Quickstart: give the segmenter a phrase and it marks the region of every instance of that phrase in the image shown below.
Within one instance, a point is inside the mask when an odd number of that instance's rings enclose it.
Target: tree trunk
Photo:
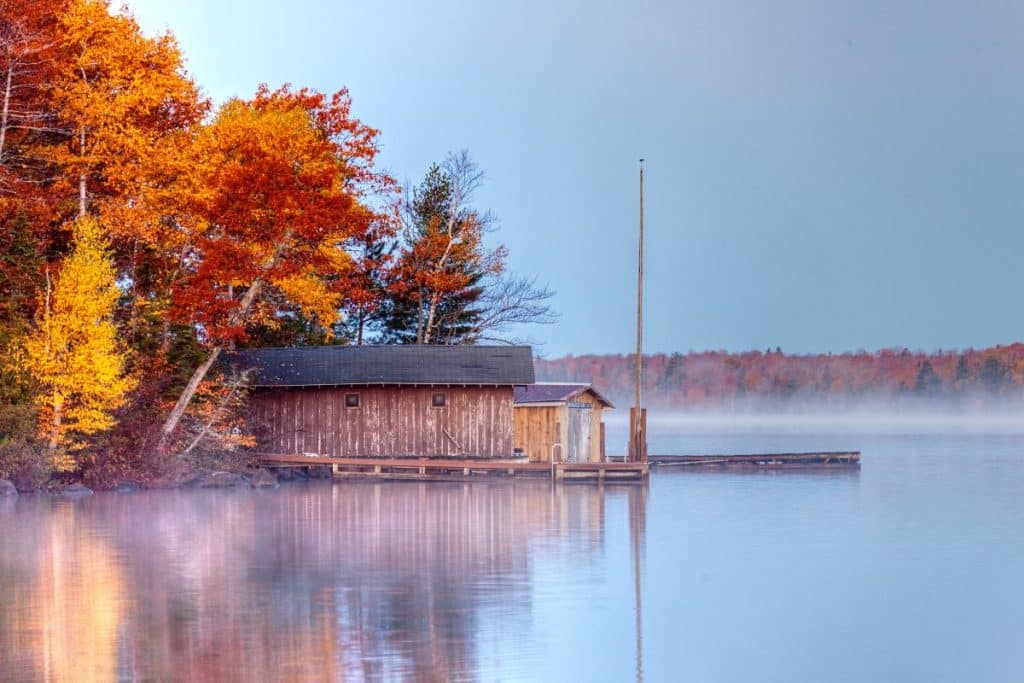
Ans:
[[[431,297],[428,311],[428,315],[424,330],[423,339],[423,344],[431,344],[431,332],[433,327],[437,309],[440,299],[439,293],[434,292]]]
[[[197,367],[164,424],[161,431],[160,450],[164,450],[169,438],[175,430],[197,390],[211,368],[223,350],[223,346],[215,346],[211,351],[207,359]],[[262,286],[262,280],[257,278],[242,297],[239,308],[232,317],[232,323],[237,324],[245,318],[256,299]]]
[[[83,169],[79,176],[79,218],[85,217],[87,209],[87,175]],[[85,152],[86,131],[84,124],[80,129],[80,154],[84,160]]]
[[[416,339],[416,344],[423,344],[423,292],[422,288],[417,291],[417,297],[416,301],[417,305],[417,316]]]
[[[171,332],[171,320],[169,312],[165,312],[162,318],[160,352],[165,359],[170,350],[172,341]],[[180,274],[189,248],[186,245],[178,256],[178,262],[176,267],[166,282],[165,287],[168,298],[173,298],[173,289],[178,277]]]
[[[435,274],[440,272],[446,267],[448,259],[455,243],[455,237],[454,233],[455,225],[454,219],[455,213],[449,219],[446,231],[448,236],[448,241],[444,251],[438,261],[433,270]],[[426,344],[430,343],[432,329],[436,315],[437,308],[440,302],[440,293],[435,290],[431,295],[427,319],[424,330],[423,339],[421,343]]]
[[[4,159],[6,136],[10,113],[10,103],[12,87],[13,69],[13,65],[10,65],[7,70],[2,113],[0,121],[0,166],[4,165]]]
[[[137,263],[138,245],[139,241],[137,237],[133,240],[132,254],[129,262],[127,276],[131,283],[131,287],[129,293],[128,318],[125,324],[128,339],[134,342],[138,331],[139,321],[139,301],[140,297],[138,283],[138,274]]]
[[[60,436],[60,430],[62,423],[62,410],[63,402],[55,395],[52,400],[52,404],[53,416],[51,422],[51,429],[50,436],[47,447],[51,462],[59,444]]]
[[[53,413],[50,436],[48,443],[48,451],[51,459],[58,445],[60,428],[62,421],[62,402],[56,392],[51,397]],[[46,352],[49,357],[54,352],[51,345],[52,341],[51,327],[50,326],[52,307],[51,299],[52,295],[52,288],[48,265],[45,269],[46,286],[44,302],[44,318],[43,323],[45,327],[46,339]]]
[[[216,346],[211,351],[207,358],[197,367],[168,417],[162,429],[161,446],[165,445],[168,438],[176,428],[187,407],[209,370],[216,361],[222,350],[222,346]]]
[[[165,315],[161,324],[161,333],[160,354],[165,358],[171,349],[171,320]]]

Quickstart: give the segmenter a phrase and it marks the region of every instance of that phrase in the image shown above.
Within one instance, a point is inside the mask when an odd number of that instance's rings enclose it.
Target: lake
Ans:
[[[466,483],[376,482],[286,484],[276,490],[190,490],[105,493],[74,501],[36,495],[0,503],[0,680],[354,680],[751,681],[1024,681],[1024,437],[1018,434],[906,434],[771,428],[716,430],[652,423],[651,453],[751,452],[854,448],[864,452],[859,472],[731,473],[655,472],[647,485],[606,486],[501,480]],[[609,445],[624,441],[619,424],[610,426]]]

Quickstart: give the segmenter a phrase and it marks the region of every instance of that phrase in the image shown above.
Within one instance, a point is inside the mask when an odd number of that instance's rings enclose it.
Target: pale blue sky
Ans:
[[[546,354],[630,351],[633,341],[637,158],[647,158],[648,279],[647,348],[652,351],[775,347],[798,353],[898,346],[927,349],[990,345],[1024,339],[1020,263],[1024,248],[1024,4],[1017,2],[782,1],[588,2],[412,2],[133,0],[129,3],[147,32],[170,27],[179,38],[196,79],[215,100],[252,93],[259,83],[308,85],[327,92],[348,85],[358,117],[382,130],[382,162],[400,181],[416,180],[448,151],[467,147],[489,174],[479,203],[495,211],[515,270],[537,274],[558,291],[559,324],[532,330]]]

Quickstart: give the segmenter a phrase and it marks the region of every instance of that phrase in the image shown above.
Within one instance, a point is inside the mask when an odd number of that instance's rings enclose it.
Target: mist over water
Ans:
[[[914,410],[897,410],[876,405],[854,410],[805,410],[738,412],[698,412],[660,409],[648,411],[649,453],[663,455],[701,454],[697,451],[678,452],[673,451],[716,442],[727,443],[739,437],[758,453],[780,448],[771,444],[792,444],[806,449],[825,448],[815,443],[838,445],[828,450],[854,450],[861,437],[873,436],[978,435],[1024,435],[1024,409],[1009,405],[990,410],[948,410],[945,405],[922,406]],[[609,454],[624,453],[628,430],[628,410],[614,410],[605,413]]]
[[[841,431],[807,416],[742,424],[728,416],[701,426],[691,418],[657,414],[651,418],[651,452],[706,453],[861,449],[860,470],[779,472],[654,472],[647,486],[554,485],[546,481],[306,483],[268,491],[189,490],[97,495],[75,502],[34,495],[0,503],[0,679],[315,680],[860,681],[1024,681],[1024,589],[1024,435],[1017,433],[907,433],[898,429],[880,433],[878,418]],[[609,451],[626,436],[620,417],[609,419]]]

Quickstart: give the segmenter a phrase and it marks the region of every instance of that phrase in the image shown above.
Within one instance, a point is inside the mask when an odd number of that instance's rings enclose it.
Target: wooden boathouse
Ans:
[[[535,381],[531,348],[523,346],[459,346],[393,345],[389,346],[336,346],[252,349],[236,352],[234,360],[239,366],[253,369],[250,417],[261,451],[339,457],[511,458],[513,454],[513,388]]]
[[[615,406],[589,384],[569,383],[540,383],[514,387],[514,441],[516,453],[526,454],[530,462],[564,461],[572,463],[601,462],[605,460],[605,434],[602,412]]]
[[[601,457],[601,410],[611,405],[585,384],[555,389],[534,388],[532,349],[522,346],[457,346],[395,345],[387,346],[339,346],[249,349],[234,352],[227,361],[238,370],[250,370],[249,420],[257,439],[257,459],[267,467],[331,466],[336,477],[412,478],[417,479],[472,477],[490,475],[551,477],[555,479],[644,480],[650,470],[646,463],[610,463]],[[556,452],[568,441],[570,423],[559,410],[577,409],[576,461],[545,458],[540,453]],[[533,422],[524,416],[543,407],[556,408],[545,420],[551,430],[529,435]],[[563,439],[559,448],[541,447],[545,439]],[[543,391],[550,401],[533,402]],[[523,421],[516,421],[517,411],[523,411]],[[516,391],[524,402],[516,407]],[[526,451],[538,454],[532,462]]]

